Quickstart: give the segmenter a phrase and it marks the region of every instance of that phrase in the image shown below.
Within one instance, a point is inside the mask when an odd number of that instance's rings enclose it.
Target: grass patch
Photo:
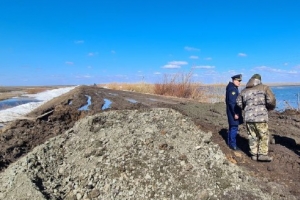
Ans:
[[[24,90],[25,93],[30,94],[35,94],[43,92],[49,89],[50,88],[42,88],[36,87],[38,88],[28,88]]]
[[[173,96],[183,98],[190,98],[197,99],[201,92],[199,90],[201,84],[199,83],[193,83],[191,78],[192,76],[192,72],[185,74],[181,73],[172,75],[164,75],[164,78],[162,83],[158,83],[154,84],[154,93],[157,94],[162,95]]]
[[[148,93],[153,94],[154,86],[155,85],[147,83],[142,82],[138,83],[111,83],[103,85],[99,85],[110,89],[119,90],[131,91],[135,92],[144,93]]]
[[[179,73],[171,75],[164,75],[163,80],[159,83],[151,84],[142,82],[129,84],[130,83],[111,83],[103,85],[97,85],[99,86],[117,90],[124,90],[142,93],[147,93],[160,95],[177,97],[182,98],[193,99],[202,102],[212,103],[219,102],[224,102],[224,98],[225,93],[224,93],[226,86],[224,85],[211,85],[207,86],[197,82],[192,81],[192,77],[193,73],[191,72],[185,74],[183,73]]]

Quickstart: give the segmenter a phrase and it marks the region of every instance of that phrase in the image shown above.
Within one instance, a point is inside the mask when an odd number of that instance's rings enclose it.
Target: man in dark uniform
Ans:
[[[238,150],[236,142],[236,137],[238,133],[238,125],[242,124],[243,122],[242,112],[241,108],[237,106],[236,102],[237,96],[238,98],[239,92],[238,88],[240,85],[241,80],[242,82],[242,76],[243,75],[239,74],[238,75],[232,76],[232,82],[229,82],[226,88],[226,111],[228,120],[229,128],[228,134],[227,143],[230,148],[234,150]]]

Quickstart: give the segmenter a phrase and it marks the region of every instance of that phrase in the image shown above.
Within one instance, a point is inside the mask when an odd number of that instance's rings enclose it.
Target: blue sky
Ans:
[[[242,73],[245,83],[255,73],[261,74],[263,83],[284,82],[300,82],[300,1],[296,0],[193,0],[180,1],[176,0],[153,1],[131,0],[89,0],[81,1],[77,0],[69,1],[47,0],[0,0],[0,85],[70,85],[118,82],[134,83],[142,81],[152,83],[161,82],[166,75],[193,73],[192,81],[204,83],[227,83],[232,75]]]

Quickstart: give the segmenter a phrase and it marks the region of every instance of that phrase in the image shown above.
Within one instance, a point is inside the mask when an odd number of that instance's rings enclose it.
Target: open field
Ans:
[[[60,88],[65,87],[69,87],[67,86],[0,86],[0,100],[3,100],[8,99],[14,97],[20,96],[24,94],[34,94],[42,92],[46,90]]]

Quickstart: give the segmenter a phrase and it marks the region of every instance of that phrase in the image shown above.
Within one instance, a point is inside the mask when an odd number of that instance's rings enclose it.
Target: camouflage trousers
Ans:
[[[250,149],[250,153],[253,155],[268,155],[269,141],[269,137],[268,124],[264,122],[258,123],[257,122],[255,123],[247,122],[246,124],[248,135],[249,145]]]

